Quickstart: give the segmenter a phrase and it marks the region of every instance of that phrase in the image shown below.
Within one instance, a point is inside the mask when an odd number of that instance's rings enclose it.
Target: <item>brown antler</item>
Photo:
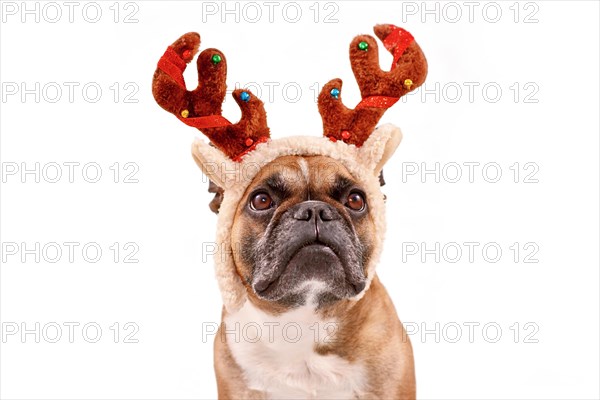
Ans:
[[[323,119],[324,135],[334,141],[341,140],[347,143],[359,146],[367,139],[386,110],[394,104],[402,96],[418,87],[424,82],[427,72],[427,62],[422,51],[409,32],[393,25],[376,25],[374,31],[394,57],[390,72],[380,70],[377,44],[374,38],[368,35],[360,35],[354,38],[350,45],[350,58],[352,69],[360,89],[362,100],[354,109],[349,109],[343,105],[341,97],[342,80],[338,79],[332,80],[325,85],[319,94],[318,103],[319,111]]]
[[[193,31],[182,36],[169,47],[159,61],[153,80],[153,94],[157,102],[161,107],[177,116],[182,122],[198,129],[209,138],[212,143],[224,153],[236,161],[261,142],[267,141],[270,135],[263,103],[248,90],[238,89],[231,93],[243,112],[240,121],[234,125],[221,115],[223,102],[226,92],[227,63],[224,54],[216,49],[207,49],[201,52],[197,61],[199,84],[193,92],[186,89],[182,73],[198,51],[201,36]]]

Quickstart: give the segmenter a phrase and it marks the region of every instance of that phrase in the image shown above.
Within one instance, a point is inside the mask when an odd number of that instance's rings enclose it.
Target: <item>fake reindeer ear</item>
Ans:
[[[216,185],[224,190],[233,186],[238,179],[237,172],[239,172],[238,163],[227,156],[213,144],[210,144],[200,139],[196,139],[192,144],[192,155],[194,160],[206,177]]]
[[[340,140],[360,147],[367,141],[384,112],[398,101],[400,97],[417,88],[423,83],[427,74],[427,62],[422,50],[408,31],[390,24],[374,26],[374,31],[383,43],[386,49],[392,53],[393,59],[390,71],[380,70],[377,41],[369,35],[358,35],[352,41],[349,49],[351,66],[360,90],[362,101],[353,109],[349,109],[343,104],[341,94],[342,82],[339,78],[332,80],[325,85],[320,93],[318,100],[319,111],[322,116],[324,135],[334,142]],[[382,159],[383,163],[389,158],[385,154],[393,152],[402,135],[397,134],[398,138],[391,140]]]
[[[358,157],[363,165],[369,170],[373,171],[373,174],[380,177],[380,184],[382,179],[381,174],[384,166],[394,153],[402,139],[402,134],[399,128],[391,124],[386,124],[376,128],[358,150]]]
[[[222,116],[222,105],[226,92],[227,62],[223,53],[216,49],[205,49],[198,57],[197,64],[199,84],[192,92],[186,89],[183,73],[187,65],[198,51],[200,43],[200,35],[192,31],[182,36],[167,49],[159,61],[153,79],[152,90],[155,99],[160,106],[174,115],[185,124],[199,129],[224,155],[235,161],[239,161],[247,153],[253,150],[257,144],[269,140],[270,135],[263,103],[247,89],[238,89],[233,91],[232,95],[243,112],[240,121],[233,124]]]

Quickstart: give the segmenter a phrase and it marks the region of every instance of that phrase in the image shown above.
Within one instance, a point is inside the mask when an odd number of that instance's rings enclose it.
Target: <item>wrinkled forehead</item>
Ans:
[[[278,158],[264,166],[254,178],[249,188],[253,188],[260,185],[278,186],[283,185],[299,188],[309,186],[317,189],[330,187],[341,180],[348,181],[354,181],[354,179],[346,167],[338,161],[332,158],[325,156],[285,156]]]

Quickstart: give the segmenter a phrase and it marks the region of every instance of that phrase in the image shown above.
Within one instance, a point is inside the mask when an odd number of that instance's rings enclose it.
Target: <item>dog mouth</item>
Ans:
[[[286,261],[279,263],[270,275],[256,279],[252,286],[258,296],[267,299],[274,299],[298,290],[302,282],[315,281],[323,282],[327,288],[345,288],[344,292],[351,291],[355,295],[361,292],[365,286],[365,279],[353,279],[348,274],[342,258],[334,248],[317,240],[303,244],[293,251]]]

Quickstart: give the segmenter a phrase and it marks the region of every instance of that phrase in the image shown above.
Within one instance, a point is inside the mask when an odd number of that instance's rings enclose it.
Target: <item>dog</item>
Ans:
[[[246,89],[235,90],[232,95],[242,110],[242,119],[234,125],[221,116],[221,104],[225,94],[226,62],[224,55],[216,49],[205,49],[198,57],[200,84],[196,90],[188,91],[183,83],[183,71],[198,50],[200,39],[194,32],[184,35],[169,47],[159,62],[153,81],[153,93],[157,102],[187,125],[198,128],[212,141],[211,146],[198,138],[191,147],[194,160],[211,182],[209,190],[216,195],[209,208],[218,213],[216,273],[224,304],[221,324],[214,341],[214,361],[219,399],[377,398],[386,399],[412,399],[417,397],[412,347],[391,300],[374,269],[381,253],[385,227],[385,198],[381,190],[383,167],[400,143],[402,134],[394,125],[375,126],[385,110],[399,98],[423,83],[427,69],[426,58],[410,33],[392,25],[377,25],[374,31],[394,57],[392,71],[384,72],[378,66],[377,42],[369,35],[358,35],[350,44],[350,58],[363,100],[352,111],[341,104],[341,81],[336,78],[324,86],[319,97],[319,109],[323,118],[324,137],[293,137],[271,140],[263,104]]]
[[[349,301],[365,289],[367,278],[364,270],[373,253],[374,221],[363,187],[342,164],[329,157],[317,156],[285,156],[273,161],[260,171],[249,186],[236,211],[232,229],[232,242],[241,244],[233,254],[234,262],[248,294],[248,300],[239,311],[232,313],[224,312],[223,321],[215,341],[215,362],[220,398],[264,398],[265,394],[273,398],[410,398],[415,396],[415,380],[411,345],[386,291],[376,275],[360,301]],[[249,341],[240,333],[236,342],[235,331],[257,322],[261,339]]]

